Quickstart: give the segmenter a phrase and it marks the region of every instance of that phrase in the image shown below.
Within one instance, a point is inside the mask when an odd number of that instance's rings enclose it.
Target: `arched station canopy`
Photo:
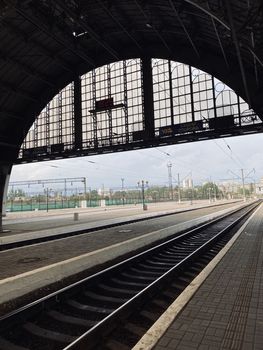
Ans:
[[[111,63],[95,69],[80,76],[60,91],[44,108],[33,124],[24,140],[16,163],[23,163],[105,153],[172,144],[262,132],[262,121],[242,98],[225,84],[209,74],[197,68],[176,61],[154,58],[135,58]]]
[[[2,0],[0,4],[1,42],[0,56],[1,60],[0,71],[0,161],[12,162],[16,159],[23,140],[35,119],[51,99],[64,87],[79,76],[99,66],[127,58],[146,57],[156,57],[174,60],[191,65],[211,74],[225,83],[247,102],[260,118],[263,118],[263,100],[262,96],[263,72],[263,14],[262,1],[230,0],[124,0],[117,1],[105,0],[90,1],[74,0]]]

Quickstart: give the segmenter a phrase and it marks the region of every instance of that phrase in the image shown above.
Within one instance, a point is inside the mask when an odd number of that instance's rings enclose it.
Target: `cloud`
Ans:
[[[29,180],[72,177],[86,177],[88,186],[94,188],[101,187],[103,183],[105,187],[121,187],[121,178],[125,178],[125,186],[136,186],[138,180],[148,180],[150,184],[168,184],[168,176],[167,163],[172,162],[172,172],[175,180],[178,172],[182,178],[191,172],[195,184],[211,178],[215,182],[229,177],[228,169],[236,173],[240,173],[240,169],[244,168],[246,174],[254,168],[256,168],[256,180],[263,176],[263,156],[261,144],[263,144],[263,134],[252,135],[205,141],[146,149],[140,150],[70,159],[42,162],[31,164],[18,165],[14,166],[11,176],[11,181]]]

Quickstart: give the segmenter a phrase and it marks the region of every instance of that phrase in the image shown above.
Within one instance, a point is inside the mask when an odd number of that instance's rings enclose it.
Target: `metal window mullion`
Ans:
[[[45,110],[45,142],[46,146],[49,146],[50,142],[50,102],[49,102],[46,107]]]
[[[168,60],[169,77],[169,82],[170,98],[170,105],[171,121],[171,125],[174,125],[174,116],[173,99],[173,93],[172,78],[171,61],[172,60]]]
[[[145,117],[144,104],[145,106],[144,101],[144,95],[143,74],[143,63],[141,58],[140,60],[140,64],[141,80],[141,91],[142,107],[142,118],[143,128],[145,131]]]
[[[75,137],[74,133],[75,127],[75,120],[74,115],[75,111],[74,100],[74,83],[73,81],[70,85],[70,89],[71,93],[69,99],[71,100],[69,101],[66,100],[66,104],[70,102],[71,102],[72,108],[72,114],[71,118],[72,122],[71,133],[71,145],[72,147],[75,143]]]
[[[36,119],[34,125],[34,137],[33,144],[34,142],[34,147],[37,147],[38,145],[38,126],[39,118],[41,117],[41,113]]]
[[[74,80],[74,93],[73,97],[74,109],[74,117],[73,115],[74,123],[74,147],[77,149],[82,149],[82,108],[81,87],[81,77],[77,76]]]
[[[70,134],[71,132],[70,139],[70,144],[72,144],[74,142],[73,137],[73,133],[75,126],[75,121],[73,116],[74,114],[74,103],[72,106],[71,127]],[[67,132],[67,117],[68,119],[67,113],[67,109],[69,108],[66,108],[65,116],[66,126],[64,130],[65,130],[66,143],[68,144],[69,142],[69,138]],[[74,96],[73,84],[70,84],[69,87],[71,94],[69,95],[73,94]],[[68,101],[67,100],[67,93],[65,89],[65,96],[64,101],[65,99],[65,104],[66,106]]]
[[[142,88],[143,104],[145,135],[145,139],[150,140],[154,139],[155,133],[154,114],[153,91],[152,63],[151,58],[147,57],[143,57],[141,61],[142,77]]]
[[[98,146],[97,128],[97,120],[96,103],[96,73],[95,69],[93,70],[92,71],[92,89],[93,107],[94,113],[92,114],[93,122],[93,132],[94,148],[97,148]]]
[[[193,87],[192,72],[192,68],[189,64],[188,68],[189,66],[189,71],[190,87],[190,91],[191,103],[191,107],[192,121],[195,121],[194,104]]]
[[[238,107],[238,112],[239,124],[240,128],[242,124],[241,118],[241,114],[240,103],[240,99],[239,95],[237,95]]]
[[[126,143],[129,143],[129,131],[128,108],[128,98],[127,81],[127,61],[125,60],[123,60],[123,74],[124,92],[124,109],[125,127],[125,133]]]
[[[215,89],[214,78],[215,77],[211,76],[212,82],[212,86],[213,100],[214,116],[216,119],[217,115],[217,109],[216,104]]]
[[[113,133],[112,126],[112,110],[110,109],[108,109],[107,112],[109,123],[109,142],[111,146],[112,144],[112,137]],[[111,67],[109,63],[107,66],[107,76],[108,98],[111,98]]]
[[[62,91],[60,91],[58,95],[58,143],[62,143],[63,131],[62,122],[63,124],[62,109]]]

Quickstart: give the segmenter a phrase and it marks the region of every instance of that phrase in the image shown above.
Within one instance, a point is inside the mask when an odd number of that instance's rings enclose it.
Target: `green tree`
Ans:
[[[26,195],[25,191],[24,191],[21,189],[12,189],[8,192],[8,196],[11,198],[20,197],[26,197]]]
[[[220,191],[218,187],[215,183],[212,182],[208,182],[203,185],[201,190],[202,192],[203,198],[209,198],[209,194],[211,199],[216,197],[218,198],[221,193],[222,195],[222,191]]]

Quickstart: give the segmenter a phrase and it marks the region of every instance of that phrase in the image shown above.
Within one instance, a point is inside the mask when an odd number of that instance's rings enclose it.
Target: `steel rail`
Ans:
[[[87,234],[88,233],[111,228],[139,222],[173,215],[185,213],[189,211],[191,212],[194,211],[209,208],[227,205],[231,203],[219,203],[221,204],[209,205],[205,206],[196,208],[184,209],[167,213],[157,214],[150,217],[139,218],[135,218],[125,221],[121,221],[117,223],[113,223],[100,225],[94,227],[75,230],[69,232],[61,233],[43,237],[39,237],[18,241],[17,242],[3,243],[0,242],[0,252],[26,246],[53,241],[70,237]]]
[[[142,304],[144,300],[150,296],[154,295],[161,285],[165,284],[172,275],[176,274],[184,268],[213,245],[225,234],[230,230],[251,211],[254,210],[258,203],[253,203],[248,206],[244,206],[210,222],[189,231],[145,251],[135,255],[135,256],[106,269],[94,275],[77,282],[70,286],[66,287],[61,290],[14,311],[7,315],[0,318],[0,329],[2,334],[12,327],[18,324],[25,323],[28,318],[36,317],[40,311],[48,310],[55,305],[68,299],[79,291],[83,291],[89,282],[89,287],[105,281],[107,277],[112,278],[113,272],[122,272],[124,268],[130,267],[134,263],[138,263],[153,256],[153,253],[158,254],[164,249],[175,243],[178,244],[187,243],[187,239],[191,238],[193,242],[199,241],[203,234],[205,229],[210,229],[210,233],[205,233],[211,235],[211,228],[214,224],[221,223],[225,219],[242,212],[236,219],[207,240],[207,242],[202,243],[173,266],[167,269],[161,276],[157,276],[153,282],[149,277],[149,283],[145,288],[141,288],[137,293],[127,292],[134,295],[125,302],[121,301],[122,304],[96,323],[96,324],[74,341],[64,347],[63,350],[89,349],[97,340],[101,338],[101,334],[108,332],[118,320],[125,317]],[[182,253],[185,246],[189,250],[190,244],[186,246],[181,245]],[[104,306],[104,311],[110,309]],[[160,263],[160,267],[165,263]],[[107,298],[114,299],[112,297]]]
[[[254,210],[254,207],[248,209],[243,215],[226,227],[208,241],[202,245],[161,276],[125,303],[93,327],[67,347],[63,348],[63,350],[86,350],[88,345],[98,342],[98,341],[103,333],[109,333],[117,319],[121,319],[125,315],[130,313],[141,305],[147,297],[151,297],[160,287],[166,280],[180,271],[192,262],[196,258],[206,251],[224,235],[228,232],[244,218],[250,211]],[[162,246],[166,245],[173,241],[188,236],[188,232],[178,237],[160,245]],[[153,250],[158,249],[159,246],[151,249]],[[196,230],[191,230],[192,232],[196,232]],[[209,226],[208,224],[203,226]]]

